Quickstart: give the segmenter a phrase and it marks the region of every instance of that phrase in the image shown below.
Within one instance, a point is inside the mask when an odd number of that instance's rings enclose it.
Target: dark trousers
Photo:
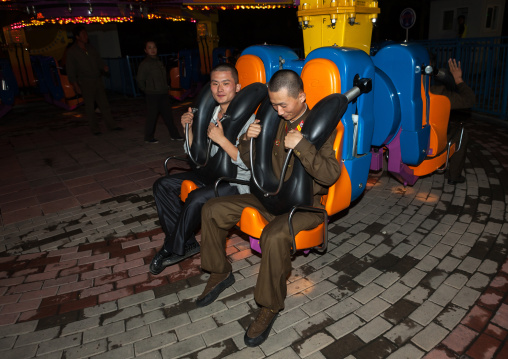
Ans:
[[[147,113],[147,117],[145,125],[144,141],[151,141],[154,137],[158,116],[160,113],[172,139],[180,137],[179,133],[175,125],[174,125],[170,100],[168,94],[146,94]]]
[[[469,137],[466,130],[464,130],[461,147],[459,151],[455,152],[452,156],[449,161],[448,175],[447,177],[452,180],[458,180],[460,177],[464,168]],[[460,130],[459,127],[455,125],[449,126],[451,131]]]
[[[184,247],[187,242],[195,241],[194,233],[198,228],[201,222],[201,211],[204,204],[210,199],[215,197],[214,185],[205,185],[194,172],[184,172],[160,178],[153,184],[153,191],[160,223],[165,235],[164,248],[169,252],[180,255],[184,255]],[[184,203],[180,200],[180,196],[181,185],[184,180],[192,180],[199,188],[191,192]],[[238,194],[237,188],[226,183],[220,183],[218,190],[220,196],[225,196]]]
[[[80,79],[79,84],[81,89],[85,107],[86,118],[88,119],[90,128],[93,133],[100,132],[100,128],[96,116],[94,103],[97,103],[101,111],[103,119],[108,129],[111,130],[118,126],[113,118],[112,118],[110,106],[108,101],[103,83],[101,78],[96,79],[85,79],[87,80]]]
[[[211,199],[202,208],[201,261],[202,268],[212,273],[229,273],[232,269],[231,263],[228,261],[225,250],[227,233],[240,219],[244,207],[255,207],[265,219],[269,221],[263,230],[260,240],[260,245],[262,252],[262,257],[254,295],[257,303],[274,311],[283,310],[287,289],[286,281],[291,271],[291,263],[290,248],[292,239],[289,232],[288,214],[275,216],[268,212],[257,198],[251,194],[238,195]],[[295,233],[317,227],[323,220],[321,213],[296,212],[293,219],[293,226]]]

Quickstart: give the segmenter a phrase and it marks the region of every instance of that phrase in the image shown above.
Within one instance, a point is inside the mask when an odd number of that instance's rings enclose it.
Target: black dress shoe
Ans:
[[[185,259],[190,257],[200,252],[200,246],[199,244],[196,240],[195,242],[188,244],[185,245],[184,250],[184,255],[179,255],[174,253],[172,254],[167,258],[163,260],[163,267],[171,266],[172,265],[182,261]]]
[[[455,179],[448,178],[448,184],[452,185],[461,184],[459,183],[464,183],[466,180],[467,179],[463,176],[461,176]]]
[[[154,257],[151,262],[149,267],[149,271],[153,274],[156,275],[162,272],[166,266],[163,265],[163,261],[171,255],[171,253],[167,251],[163,246],[162,248]]]

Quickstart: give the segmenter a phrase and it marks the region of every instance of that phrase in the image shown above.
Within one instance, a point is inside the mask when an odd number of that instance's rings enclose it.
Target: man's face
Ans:
[[[236,84],[233,77],[231,71],[213,71],[211,74],[211,88],[212,94],[215,100],[220,105],[228,105],[232,100],[240,89],[240,84]]]
[[[145,49],[145,53],[150,56],[156,56],[157,54],[157,47],[155,43],[150,41],[151,42],[147,42]]]
[[[82,30],[76,38],[79,41],[86,44],[87,42],[88,44],[88,35],[86,30]]]
[[[296,98],[289,96],[287,88],[282,88],[280,91],[274,92],[268,91],[270,101],[273,107],[280,117],[284,118],[284,120],[291,121],[298,117],[303,113],[306,108],[305,103],[305,99],[306,97],[304,92],[300,92]]]

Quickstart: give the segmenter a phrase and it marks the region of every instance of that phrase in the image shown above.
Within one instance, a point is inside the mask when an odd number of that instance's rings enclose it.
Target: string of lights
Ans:
[[[18,29],[30,26],[40,26],[48,24],[56,24],[63,25],[71,23],[76,24],[87,24],[98,23],[103,24],[116,22],[115,23],[133,22],[136,18],[132,17],[98,17],[100,16],[92,17],[83,17],[78,17],[59,18],[45,19],[33,19],[29,21],[23,21],[11,24],[10,26],[12,30]],[[146,18],[150,20],[155,19],[162,19],[170,21],[193,21],[193,19],[186,19],[182,17],[164,16],[159,15],[155,14],[148,14]]]

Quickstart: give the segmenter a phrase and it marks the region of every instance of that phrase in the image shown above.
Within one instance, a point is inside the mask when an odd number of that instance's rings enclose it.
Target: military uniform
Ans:
[[[85,111],[92,132],[97,134],[100,130],[94,111],[94,103],[97,102],[102,114],[102,116],[109,130],[115,129],[117,125],[111,114],[110,106],[106,95],[101,72],[105,66],[97,50],[89,44],[85,44],[85,51],[76,43],[70,47],[67,53],[66,66],[67,75],[70,83],[78,83],[81,89],[83,98],[85,103]]]
[[[289,232],[288,223],[288,214],[276,216],[268,212],[257,198],[251,194],[244,194],[234,196],[215,198],[208,201],[202,209],[202,225],[201,256],[202,268],[213,273],[231,273],[232,267],[227,259],[225,249],[227,232],[238,222],[245,207],[255,207],[268,222],[262,233],[260,240],[260,244],[262,251],[262,258],[255,291],[255,299],[258,304],[275,312],[283,309],[287,291],[286,280],[291,270],[290,248],[292,239]],[[306,170],[314,179],[314,206],[321,207],[321,196],[327,193],[328,187],[335,183],[340,175],[340,165],[336,159],[333,146],[336,134],[335,130],[318,152],[310,142],[303,138],[294,149],[293,153],[301,162]],[[308,117],[308,109],[303,115],[292,123],[281,119],[272,152],[272,162],[275,175],[280,176],[286,154],[284,146],[284,140],[286,133],[300,125]],[[295,233],[314,228],[322,222],[322,214],[307,212],[296,212],[293,221]],[[249,140],[241,138],[239,145],[240,156],[246,165],[250,166],[249,155]],[[291,175],[294,160],[294,155],[290,162],[286,178]]]

